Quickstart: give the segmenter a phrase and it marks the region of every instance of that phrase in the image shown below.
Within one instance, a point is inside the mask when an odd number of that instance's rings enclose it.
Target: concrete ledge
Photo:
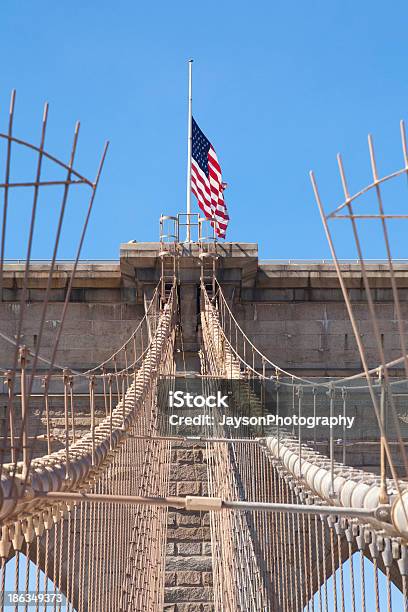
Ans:
[[[254,290],[253,300],[308,300],[307,293],[321,289],[333,291],[333,299],[338,299],[340,288],[334,264],[329,262],[303,261],[259,261],[257,243],[216,243],[217,263],[219,280],[224,284]],[[125,286],[137,286],[139,290],[146,284],[150,285],[158,282],[161,271],[161,260],[159,256],[162,247],[159,242],[131,242],[120,245],[120,261],[81,261],[78,266],[73,288],[96,289],[113,289]],[[176,245],[181,281],[189,283],[198,283],[200,275],[199,247],[197,243]],[[392,299],[387,293],[391,286],[387,261],[371,262],[366,264],[367,273],[371,288],[378,291],[380,300]],[[11,261],[4,265],[4,289],[19,290],[23,285],[25,261]],[[363,293],[364,285],[359,263],[345,261],[341,265],[347,287],[356,292],[356,296]],[[46,288],[50,266],[50,261],[35,261],[30,264],[29,288],[41,290]],[[51,288],[64,290],[67,286],[73,269],[73,262],[61,261],[56,264]],[[408,261],[394,263],[395,276],[398,287],[403,290],[408,288]],[[278,295],[277,290],[282,290],[282,298]],[[381,298],[381,290],[387,291]],[[249,294],[244,299],[251,299]]]
[[[295,288],[311,288],[315,287],[328,288],[340,288],[335,268],[333,263],[294,262],[286,263],[260,262],[256,282],[257,288],[272,288],[276,287]],[[388,265],[386,262],[370,262],[366,264],[367,274],[371,288],[391,288]],[[364,287],[360,264],[341,263],[341,267],[347,287],[360,289]],[[396,280],[399,287],[408,287],[408,263],[395,263],[394,268]]]
[[[121,272],[119,262],[102,262],[96,263],[92,262],[79,262],[74,279],[73,287],[78,288],[117,288],[121,286]],[[4,287],[11,289],[22,289],[25,270],[25,262],[18,263],[6,263],[4,266]],[[51,266],[50,262],[35,263],[30,264],[30,269],[28,283],[29,288],[45,289],[47,286],[48,279]],[[54,269],[51,288],[64,288],[67,286],[72,274],[74,262],[57,263]]]

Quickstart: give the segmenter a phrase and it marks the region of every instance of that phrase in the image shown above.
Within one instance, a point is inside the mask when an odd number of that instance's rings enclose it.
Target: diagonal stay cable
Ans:
[[[7,140],[6,166],[5,173],[5,185],[3,197],[3,206],[2,229],[1,236],[0,259],[0,301],[3,301],[3,272],[5,251],[7,220],[9,197],[9,189],[8,184],[10,179],[11,163],[11,150],[14,115],[16,92],[14,89],[11,94]]]
[[[52,258],[43,305],[36,349],[33,360],[27,391],[26,398],[21,398],[26,400],[30,398],[31,393],[38,361],[38,357],[41,345],[44,328],[46,312],[47,312],[52,280],[62,228],[62,225],[68,197],[69,190],[70,170],[68,170],[67,177],[68,181],[64,188],[59,217]],[[77,146],[79,131],[79,121],[75,126],[74,135],[70,158],[69,167],[73,166]],[[20,431],[19,446],[21,447],[27,423],[27,416],[29,413],[28,407],[22,419]],[[17,470],[17,461],[18,457],[16,455],[12,477],[13,479],[12,485],[14,486],[14,482]],[[25,480],[27,477],[28,465],[24,465],[25,475]]]
[[[54,343],[49,367],[44,380],[45,392],[48,388],[49,382],[52,375],[53,368],[66,316],[74,280],[83,245],[98,186],[101,174],[106,157],[109,142],[104,147],[90,199],[77,250],[76,257],[65,298],[60,324]],[[27,411],[29,407],[29,400],[31,395],[33,382],[34,378],[32,376],[30,383],[31,385],[28,390]],[[36,439],[31,446],[28,460],[30,464],[34,449]],[[38,434],[38,424],[37,429],[35,439]],[[28,469],[25,476],[28,477]]]
[[[15,377],[23,323],[24,317],[29,271],[33,237],[39,192],[39,188],[35,187],[31,215],[25,267],[23,283],[20,300],[19,316],[18,320],[17,329],[11,374],[13,378],[12,385]],[[40,181],[44,146],[48,114],[48,104],[45,104],[43,115],[40,143],[38,151],[38,156],[36,176],[36,182]],[[14,419],[13,410],[14,394],[10,393],[8,399],[7,412],[10,418]],[[0,467],[3,468],[3,460]],[[7,420],[6,427],[8,426],[8,418]],[[3,260],[1,268],[3,270]],[[15,449],[11,450],[14,454]],[[9,176],[6,177],[9,181]]]

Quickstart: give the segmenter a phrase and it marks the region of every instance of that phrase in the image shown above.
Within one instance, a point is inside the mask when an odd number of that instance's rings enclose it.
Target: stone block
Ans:
[[[200,514],[193,513],[189,513],[189,514],[182,515],[184,514],[179,514],[177,518],[177,524],[183,526],[196,526],[201,525],[203,524],[203,520]]]
[[[324,320],[320,320],[310,319],[311,320],[294,321],[296,320],[287,321],[284,330],[286,334],[293,336],[297,336],[305,334],[309,335],[310,334],[317,335],[323,332],[324,326]]]
[[[340,302],[343,300],[343,296],[342,292],[340,288],[336,289],[326,289],[314,288],[309,290],[309,299],[313,302]],[[350,293],[356,292],[354,299],[360,299],[359,294],[360,290],[359,289],[355,290],[351,290]]]
[[[259,333],[261,327],[269,332],[269,333],[278,335],[285,332],[287,325],[287,321],[277,321],[272,318],[272,319],[265,318],[263,314],[263,310],[261,306],[257,306],[254,312],[254,320],[242,320],[241,325],[245,330],[248,334]]]
[[[121,303],[121,291],[119,288],[105,289],[98,288],[96,289],[90,288],[74,289],[72,297],[74,302],[75,293],[78,293],[79,301],[91,302],[96,303]]]
[[[183,586],[196,585],[201,585],[202,581],[202,573],[198,571],[180,571],[175,574],[176,578],[177,585]]]
[[[208,602],[211,596],[211,589],[208,587],[197,586],[191,587],[170,587],[166,589],[166,598],[167,602],[171,603],[176,602]]]
[[[324,343],[321,338],[327,334],[322,334],[322,329],[319,334],[314,334],[304,333],[296,335],[288,335],[287,345],[289,350],[296,351],[302,355],[304,350],[312,350],[321,348]]]
[[[193,542],[198,540],[202,542],[203,538],[208,539],[210,533],[208,527],[177,527],[175,528],[168,528],[168,538],[174,541],[183,542]],[[195,554],[194,552],[189,554]]]
[[[167,557],[166,562],[166,570],[171,571],[190,571],[194,568],[194,571],[212,571],[212,559],[208,557],[204,557],[200,554],[181,556]]]
[[[187,464],[177,464],[171,471],[171,476],[175,477],[179,480],[189,481],[196,480],[202,480],[207,478],[207,467],[202,464],[189,463]]]
[[[79,319],[79,318],[75,320],[65,320],[63,328],[63,336],[67,335],[92,334],[96,333],[94,327],[96,322],[91,319]],[[57,327],[59,327],[59,320],[47,319],[45,323],[45,328],[51,331]]]
[[[88,366],[93,363],[93,356],[95,355],[94,351],[87,349],[75,348],[77,349],[58,349],[56,356],[56,362],[62,364],[68,364],[69,366],[74,368],[79,367],[83,368]],[[108,355],[107,350],[103,351],[103,356],[99,363],[103,361]],[[42,356],[48,357],[46,349],[45,351],[41,351]]]
[[[294,288],[266,288],[261,290],[257,289],[251,291],[253,295],[256,299],[260,301],[285,302],[293,302],[294,298]],[[245,289],[243,293],[245,296]]]
[[[213,576],[212,572],[203,572],[202,575],[202,581],[204,586],[212,586],[213,584]]]
[[[140,305],[131,303],[125,303],[121,305],[121,318],[124,320],[137,321],[142,319],[144,315],[145,311],[144,309],[144,305]]]
[[[136,287],[122,287],[120,291],[121,301],[131,304],[136,304],[138,300],[138,296],[137,289]]]
[[[198,464],[202,461],[203,457],[203,451],[199,449],[183,449],[177,451],[177,460],[178,464],[183,463],[189,463],[187,464],[193,463]]]
[[[176,572],[170,572],[166,571],[165,574],[165,586],[175,586],[176,584]]]
[[[134,320],[107,320],[93,321],[93,326],[92,330],[94,334],[98,336],[123,334],[128,338],[140,322],[140,319],[136,319]],[[131,346],[131,350],[133,350],[133,343]]]
[[[254,333],[250,334],[251,340],[258,348],[262,346],[264,351],[270,351],[272,346],[274,351],[281,349],[286,349],[288,344],[289,338],[289,334],[285,333],[278,335],[274,334],[270,334],[267,329],[261,329],[265,327],[263,324],[260,328],[259,333]]]
[[[188,556],[195,555],[199,555],[201,552],[201,544],[198,542],[178,542],[176,545],[176,551],[178,555],[184,555]]]
[[[185,482],[177,482],[177,491],[176,495],[201,495],[201,483],[194,481],[187,481]]]
[[[92,334],[82,334],[84,333],[69,334],[63,333],[60,342],[59,346],[60,350],[95,349],[102,341],[105,347],[112,346],[112,342],[117,340],[116,336],[112,337],[100,338],[99,339]]]

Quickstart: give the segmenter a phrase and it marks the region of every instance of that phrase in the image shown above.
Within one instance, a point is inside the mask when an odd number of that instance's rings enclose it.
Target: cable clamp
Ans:
[[[223,503],[221,498],[215,497],[186,496],[185,501],[185,506],[186,510],[195,511],[218,511],[222,509],[222,505]]]

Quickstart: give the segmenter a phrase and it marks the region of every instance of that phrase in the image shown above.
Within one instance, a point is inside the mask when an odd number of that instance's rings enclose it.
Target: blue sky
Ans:
[[[342,201],[335,156],[342,151],[353,192],[371,181],[366,133],[374,132],[380,174],[402,167],[399,120],[408,117],[408,82],[406,77],[408,5],[396,0],[389,10],[379,0],[356,2],[236,2],[177,3],[83,2],[58,3],[44,0],[37,2],[2,2],[0,9],[0,128],[6,130],[10,89],[17,88],[15,134],[38,143],[43,101],[51,103],[47,144],[49,151],[67,159],[75,120],[82,120],[77,169],[93,177],[105,138],[112,141],[83,254],[87,258],[117,258],[120,242],[157,240],[159,213],[175,213],[185,209],[187,77],[187,58],[194,57],[194,115],[215,146],[229,187],[226,193],[231,218],[228,239],[235,241],[258,241],[262,258],[328,258],[329,254],[307,172],[314,168],[327,209]],[[13,199],[7,255],[14,258],[23,257],[28,197],[20,190]],[[34,253],[37,258],[49,258],[57,197],[46,195],[41,203]],[[78,230],[78,210],[83,210],[83,202],[75,198],[67,216],[59,257],[73,257]],[[340,257],[355,257],[355,250],[343,222],[335,221]],[[373,221],[366,227],[366,257],[384,256]],[[404,222],[395,226],[394,256],[406,258]],[[394,193],[393,197],[402,207],[406,203]]]
[[[34,142],[39,142],[43,102],[49,100],[50,112],[47,147],[50,152],[67,160],[75,121],[82,120],[77,169],[93,179],[105,139],[111,143],[83,254],[84,258],[118,258],[120,242],[158,240],[160,212],[174,214],[185,209],[185,192],[187,121],[187,59],[194,57],[194,116],[216,148],[229,187],[225,194],[231,218],[228,240],[258,242],[262,258],[327,258],[329,252],[307,173],[314,168],[327,210],[342,201],[335,154],[341,150],[350,180],[351,193],[371,182],[366,133],[374,133],[380,175],[402,167],[399,119],[408,119],[407,38],[408,5],[398,0],[388,6],[378,0],[344,0],[297,2],[221,2],[137,2],[130,0],[88,2],[72,0],[68,3],[43,0],[35,2],[3,0],[0,4],[0,132],[6,131],[10,89],[17,88],[15,135]],[[7,257],[24,258],[30,194],[16,190],[11,197]],[[50,258],[59,194],[56,190],[46,193],[40,202],[33,257]],[[84,204],[80,191],[72,200],[66,219],[59,257],[73,258]],[[385,256],[374,222],[363,227],[365,255],[372,258]],[[335,228],[340,257],[356,257],[350,233],[337,220]],[[402,211],[407,200],[406,181],[388,189],[386,202]],[[407,257],[404,222],[392,226],[394,256]],[[16,160],[16,180],[33,177],[33,159]],[[4,142],[0,142],[0,168],[4,168]]]

